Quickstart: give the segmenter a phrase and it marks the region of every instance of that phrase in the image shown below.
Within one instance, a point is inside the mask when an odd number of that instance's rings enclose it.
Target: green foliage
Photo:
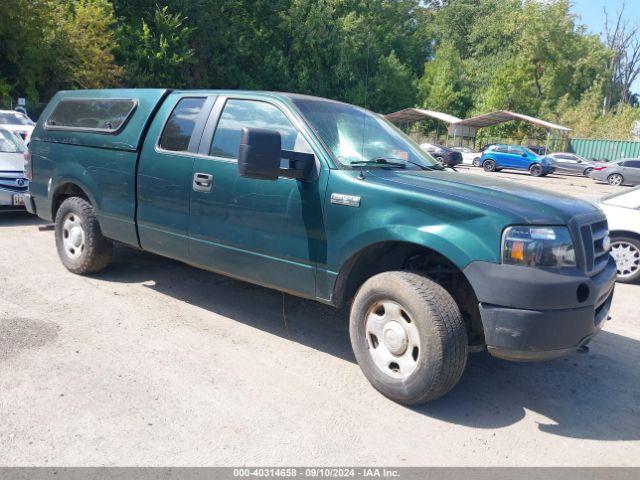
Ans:
[[[472,99],[469,84],[463,61],[453,42],[449,41],[441,44],[436,51],[434,60],[426,63],[424,69],[424,73],[418,84],[420,96],[422,100],[422,106],[431,110],[442,111],[457,116],[462,117],[468,112],[472,105]]]
[[[114,64],[113,51],[116,42],[114,30],[115,22],[112,4],[106,0],[3,0],[0,4],[0,95],[12,98],[24,96],[33,101],[50,98],[56,91],[65,88],[94,88],[116,85],[120,79],[121,68]]]
[[[185,19],[179,14],[171,14],[166,6],[162,8],[156,7],[152,17],[149,22],[143,19],[136,27],[124,27],[121,33],[121,54],[126,60],[126,78],[128,85],[136,87],[152,87],[160,85],[172,88],[181,88],[188,85],[190,76],[189,66],[193,62],[194,50],[189,47],[189,43],[192,31],[189,27],[184,25]]]
[[[415,105],[464,117],[493,110],[507,109],[562,122],[584,135],[600,134],[608,128],[622,137],[636,118],[637,108],[615,108],[604,117],[600,109],[609,78],[611,53],[597,36],[589,35],[570,12],[569,0],[251,0],[1,0],[0,5],[0,103],[24,95],[32,101],[49,99],[58,89],[121,86],[190,88],[241,88],[291,91],[329,97],[362,105],[383,113]],[[543,135],[526,124],[510,123],[481,131],[484,136],[526,137]]]

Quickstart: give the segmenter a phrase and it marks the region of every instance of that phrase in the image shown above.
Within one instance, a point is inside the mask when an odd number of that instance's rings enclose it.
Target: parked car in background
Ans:
[[[606,163],[596,163],[590,175],[590,177],[597,181],[606,182],[613,186],[630,185],[640,185],[640,159],[623,159],[614,162]]]
[[[26,147],[22,139],[10,131],[0,127],[0,210],[25,209],[24,196],[28,189],[28,181],[25,177],[24,172],[24,154]]]
[[[0,128],[10,131],[18,135],[28,144],[36,123],[23,113],[11,110],[0,110]]]
[[[461,153],[462,157],[462,163],[464,164],[475,165],[477,162],[479,165],[479,160],[482,154],[477,151],[467,147],[451,147],[452,149]]]
[[[556,164],[556,171],[579,174],[589,177],[596,163],[585,158],[575,154],[566,152],[558,152],[547,155],[554,159]]]
[[[528,170],[532,176],[543,176],[555,172],[555,163],[552,159],[538,155],[528,148],[523,146],[497,144],[486,149],[480,159],[481,165],[485,171],[490,172],[498,171],[505,169]]]
[[[463,159],[462,154],[454,149],[437,144],[423,143],[419,145],[421,148],[432,156],[440,163],[445,166],[453,167],[462,163]]]
[[[640,279],[640,186],[629,190],[604,197],[597,202],[599,206],[606,214],[610,232],[611,254],[616,262],[619,282],[633,282]]]

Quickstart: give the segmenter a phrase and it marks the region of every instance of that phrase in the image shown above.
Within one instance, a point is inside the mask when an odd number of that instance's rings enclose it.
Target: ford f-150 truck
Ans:
[[[329,304],[350,307],[350,337],[355,356],[365,376],[381,393],[403,404],[423,403],[447,393],[461,378],[469,352],[486,349],[496,357],[519,361],[547,360],[571,354],[592,339],[609,315],[617,269],[610,255],[607,221],[601,210],[586,202],[486,177],[447,171],[408,137],[377,114],[349,104],[297,94],[239,91],[175,91],[160,89],[62,91],[51,100],[34,130],[24,168],[32,181],[26,203],[29,211],[55,223],[56,250],[67,269],[80,275],[96,272],[108,266],[114,241],[247,281]]]

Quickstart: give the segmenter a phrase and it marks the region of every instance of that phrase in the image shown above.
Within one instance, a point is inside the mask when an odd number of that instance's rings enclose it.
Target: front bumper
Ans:
[[[6,189],[0,188],[0,210],[24,210],[25,206],[21,205],[14,205],[13,199],[15,194],[20,194],[24,196],[24,193]]]
[[[464,271],[478,297],[486,344],[489,352],[496,357],[520,361],[541,361],[567,356],[589,341],[602,327],[609,315],[617,273],[615,263],[610,257],[605,269],[591,278],[577,269],[560,273],[548,270],[483,262],[472,262]]]

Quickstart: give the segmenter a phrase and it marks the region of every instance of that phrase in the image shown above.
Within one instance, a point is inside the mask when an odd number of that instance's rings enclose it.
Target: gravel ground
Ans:
[[[68,273],[57,259],[52,231],[39,231],[40,221],[24,214],[1,215],[0,221],[0,466],[49,465],[346,465],[530,465],[569,466],[640,465],[640,378],[639,285],[618,285],[612,312],[613,319],[593,342],[589,353],[541,364],[516,364],[495,359],[483,353],[472,355],[461,383],[448,396],[420,408],[406,408],[388,401],[371,388],[355,364],[348,340],[346,312],[209,273],[172,261],[126,248],[117,248],[114,265],[100,274],[85,278]],[[502,177],[539,184],[574,194],[601,195],[611,188],[577,177],[534,179],[516,174],[499,173]]]

